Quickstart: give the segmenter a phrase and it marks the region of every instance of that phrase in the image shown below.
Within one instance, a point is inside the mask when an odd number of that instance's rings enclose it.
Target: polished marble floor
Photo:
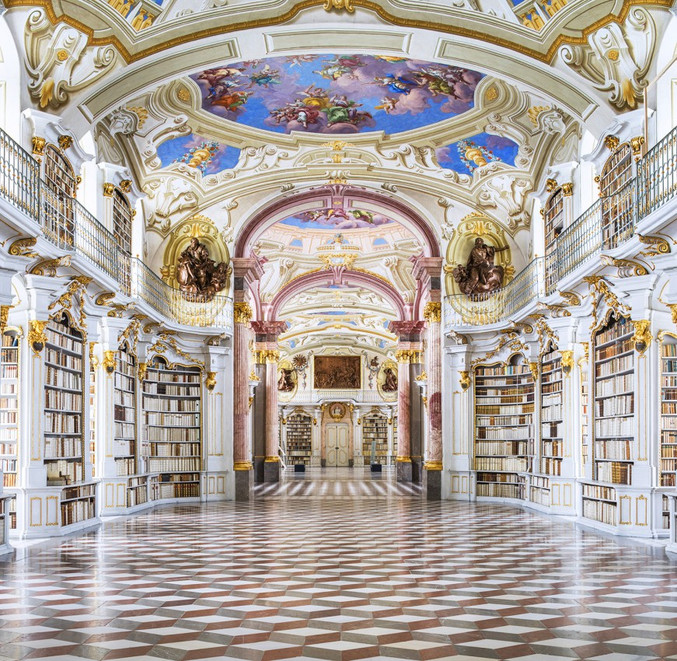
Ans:
[[[677,659],[677,566],[659,548],[602,536],[564,521],[506,506],[452,502],[430,503],[392,483],[392,475],[319,472],[302,477],[290,475],[276,489],[259,489],[253,502],[166,506],[132,518],[115,519],[90,534],[26,548],[22,558],[0,561],[0,659],[224,659],[481,659],[642,661],[652,659]]]

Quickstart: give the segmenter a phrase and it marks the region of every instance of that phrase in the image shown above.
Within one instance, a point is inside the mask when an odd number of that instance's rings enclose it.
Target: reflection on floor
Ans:
[[[256,485],[254,492],[256,497],[298,497],[332,499],[408,497],[421,495],[421,486],[413,483],[396,483],[394,467],[384,467],[381,473],[371,472],[370,468],[357,468],[331,467],[329,468],[306,468],[305,473],[295,473],[292,467],[284,471],[280,483]]]
[[[418,659],[583,659],[613,661],[677,659],[677,568],[660,549],[604,537],[565,522],[508,506],[429,502],[417,497],[363,497],[359,492],[352,498],[260,497],[249,503],[221,503],[164,507],[136,517],[108,522],[97,532],[28,549],[25,559],[0,562],[0,659],[167,659],[230,658],[260,660],[289,658],[322,659],[395,658]],[[340,479],[339,493],[350,496],[351,479]],[[332,483],[325,471],[319,482]]]

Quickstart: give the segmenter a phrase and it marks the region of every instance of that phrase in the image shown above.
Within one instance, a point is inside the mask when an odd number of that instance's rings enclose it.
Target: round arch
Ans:
[[[297,294],[311,287],[350,284],[361,286],[376,292],[381,295],[392,304],[401,321],[411,320],[412,306],[406,303],[394,287],[375,274],[338,267],[327,270],[310,272],[299,277],[290,282],[279,291],[265,310],[266,321],[276,321],[278,313],[284,303]]]
[[[275,201],[260,210],[245,223],[235,242],[233,257],[245,257],[250,254],[252,246],[265,230],[276,222],[302,208],[314,203],[318,207],[332,208],[339,198],[344,208],[364,206],[378,209],[382,212],[393,216],[413,233],[423,246],[423,255],[427,257],[441,257],[439,241],[431,225],[423,216],[406,204],[397,199],[366,189],[340,185],[311,189],[293,196]]]

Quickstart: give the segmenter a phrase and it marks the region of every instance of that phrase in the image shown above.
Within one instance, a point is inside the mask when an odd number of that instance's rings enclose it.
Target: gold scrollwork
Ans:
[[[29,275],[30,274],[51,277],[56,277],[58,267],[68,267],[71,263],[71,258],[69,254],[55,258],[42,260],[28,270]]]
[[[669,242],[665,239],[659,236],[646,235],[636,234],[641,244],[651,246],[646,250],[642,251],[640,254],[644,256],[651,257],[663,254],[668,254],[672,251]]]
[[[251,320],[253,316],[253,312],[251,307],[248,302],[234,302],[234,322],[241,324],[248,324]]]
[[[35,258],[40,257],[38,253],[31,249],[37,244],[37,237],[28,237],[26,238],[21,238],[14,241],[10,246],[8,250],[9,254],[15,256],[20,256],[30,258]]]
[[[116,295],[114,292],[105,292],[98,295],[95,300],[95,305],[100,306],[105,306],[109,305]]]
[[[353,13],[354,9],[353,0],[325,0],[324,5],[325,11],[329,12],[333,10],[341,11],[344,10],[349,13]]]
[[[207,371],[205,381],[205,386],[208,391],[213,391],[216,385],[217,381],[217,377],[216,372],[212,371]]]
[[[569,197],[573,195],[573,183],[571,182],[567,182],[562,184],[562,192],[565,197]]]
[[[539,372],[539,363],[535,361],[533,361],[528,363],[530,371],[535,382],[538,378]]]
[[[650,330],[650,320],[633,320],[632,322],[635,330],[632,339],[635,350],[642,355],[647,350],[652,340],[652,336]]]
[[[633,260],[613,257],[608,255],[601,255],[600,257],[602,264],[616,267],[618,270],[618,277],[625,278],[635,276],[642,276],[648,274],[648,269],[643,265]]]
[[[643,146],[645,142],[644,136],[637,136],[630,139],[630,145],[632,150],[633,156],[637,159],[641,158]]]
[[[115,187],[116,186],[112,183],[107,182],[103,184],[103,196],[106,197],[112,197],[114,193]]]
[[[421,351],[417,350],[406,349],[402,349],[395,352],[395,356],[398,363],[407,364],[417,364],[421,363]]]
[[[569,291],[559,291],[560,296],[564,299],[565,302],[571,306],[581,306],[581,298],[577,293]]]
[[[553,178],[550,178],[546,180],[546,182],[545,190],[549,193],[555,190],[558,186],[558,185],[557,181]]]
[[[616,150],[620,143],[620,139],[614,135],[607,135],[605,138],[604,143],[607,148],[612,151]]]
[[[44,154],[44,148],[46,145],[46,139],[42,137],[34,136],[32,139],[32,150],[33,154],[40,155]]]
[[[0,333],[4,332],[4,331],[8,324],[8,320],[9,312],[12,306],[10,305],[2,305],[0,308]]]
[[[73,138],[69,135],[60,135],[57,141],[60,148],[65,151],[71,147],[73,143]],[[66,52],[66,60],[68,56]]]
[[[138,368],[137,373],[138,371],[138,377],[139,381],[141,381],[145,380],[146,375],[148,366],[148,362],[139,362]]]
[[[43,349],[47,341],[47,337],[45,331],[48,321],[29,320],[28,342],[33,352],[34,352],[37,357]]]
[[[464,392],[468,390],[471,384],[470,372],[466,370],[460,372],[459,377],[461,387]]]
[[[429,323],[437,323],[441,322],[441,302],[436,302],[431,301],[425,304],[423,315],[425,320]]]
[[[630,314],[630,308],[625,304],[620,302],[617,296],[611,290],[608,284],[602,276],[587,276],[582,279],[589,285],[591,291],[593,291],[605,302],[607,306],[617,314],[622,316]],[[594,297],[592,302],[593,306],[591,329],[594,329],[597,325],[597,318],[599,302],[599,297]]]
[[[131,192],[132,188],[132,181],[128,179],[125,179],[120,181],[119,186],[120,189],[123,193],[127,194]]]

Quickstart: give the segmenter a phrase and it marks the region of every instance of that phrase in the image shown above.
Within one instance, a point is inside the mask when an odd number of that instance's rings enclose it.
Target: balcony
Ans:
[[[0,129],[0,197],[11,205],[19,212],[21,223],[27,232],[40,236],[64,254],[80,258],[107,280],[117,283],[119,294],[141,310],[149,308],[169,321],[184,326],[212,328],[219,332],[232,332],[232,298],[218,294],[208,301],[199,295],[190,295],[168,285],[142,262],[121,249],[113,234],[75,199],[56,192],[40,179],[40,167],[36,160]]]
[[[445,331],[503,323],[518,315],[523,316],[538,305],[539,301],[556,292],[557,288],[572,282],[578,273],[593,266],[593,257],[599,257],[603,251],[621,251],[642,227],[645,220],[677,196],[677,128],[675,128],[642,158],[637,162],[637,175],[612,195],[599,199],[556,238],[556,249],[544,258],[537,258],[520,272],[504,287],[490,294],[467,296],[461,294],[445,296]]]

